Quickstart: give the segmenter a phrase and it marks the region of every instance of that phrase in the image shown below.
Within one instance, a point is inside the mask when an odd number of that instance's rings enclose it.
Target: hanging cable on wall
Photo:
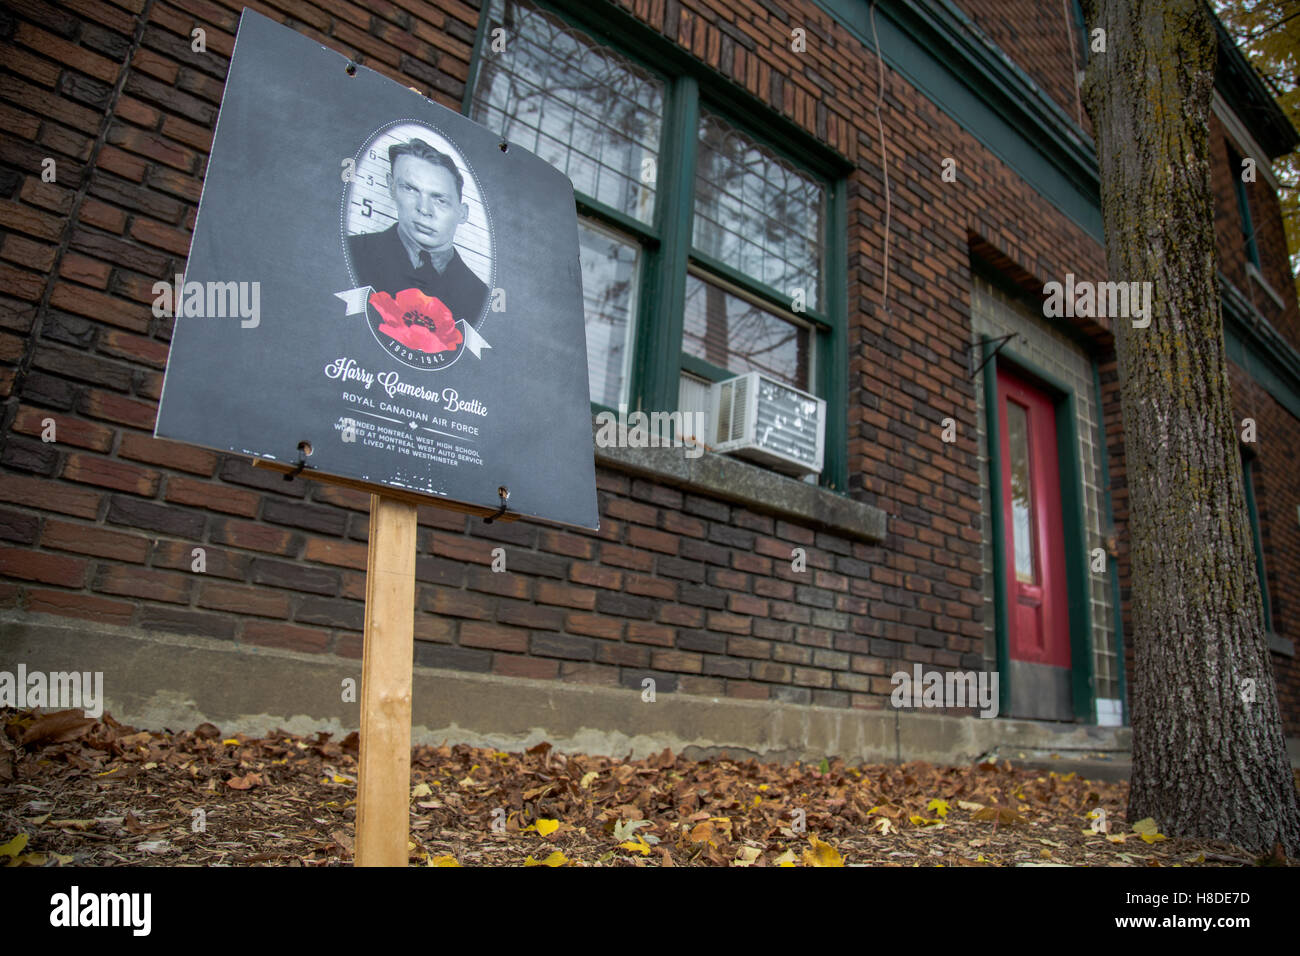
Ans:
[[[882,312],[889,314],[888,300],[890,268],[891,206],[891,188],[889,180],[884,128],[881,111],[885,78],[875,21],[875,0],[870,5],[870,16],[875,52],[878,68],[878,85],[875,112],[879,135],[885,200],[885,229],[883,253],[883,271]]]

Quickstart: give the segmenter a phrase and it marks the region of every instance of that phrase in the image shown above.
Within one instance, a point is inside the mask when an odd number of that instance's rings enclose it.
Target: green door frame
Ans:
[[[1001,497],[1003,463],[1001,459],[996,363],[1003,364],[1044,384],[1055,402],[1069,618],[1072,704],[1076,721],[1095,723],[1089,569],[1081,467],[1079,457],[1078,408],[1073,388],[1031,361],[1009,343],[996,351],[991,337],[981,334],[984,388],[992,529],[995,639],[999,672],[999,710],[1005,712],[1009,707],[1009,640],[1003,511]]]

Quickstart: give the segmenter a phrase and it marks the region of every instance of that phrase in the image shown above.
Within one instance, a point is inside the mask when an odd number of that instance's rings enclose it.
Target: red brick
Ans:
[[[61,221],[34,208],[8,200],[0,200],[0,227],[18,231],[37,238],[49,241],[57,240],[61,234],[63,225]]]
[[[98,349],[103,353],[140,362],[161,369],[165,367],[169,351],[168,344],[153,339],[114,329],[106,329],[101,332],[98,343]]]
[[[0,256],[21,266],[43,272],[48,272],[53,266],[56,249],[53,245],[37,242],[15,234],[9,234],[3,238],[0,248]]]
[[[620,620],[599,615],[589,614],[568,614],[565,619],[565,629],[571,633],[610,640],[617,640],[621,638],[622,624]]]
[[[363,570],[367,569],[368,546],[360,543],[320,538],[308,538],[304,552],[304,560]]]
[[[216,522],[211,534],[212,543],[229,545],[235,547],[288,556],[295,555],[299,548],[299,536],[292,532],[282,529],[249,522],[230,520],[221,520]]]
[[[74,252],[65,253],[60,265],[59,274],[62,278],[89,285],[101,290],[106,288],[111,271],[110,265]]]
[[[581,559],[589,559],[593,556],[594,546],[593,541],[569,534],[545,529],[540,532],[539,539],[539,546],[541,550],[564,555]]]
[[[631,643],[651,644],[666,647],[671,647],[674,641],[675,629],[668,626],[642,621],[629,621],[627,627],[627,641]]]
[[[138,183],[143,181],[148,165],[144,160],[114,146],[105,144],[101,149],[97,159],[97,165],[111,172]]]
[[[617,590],[621,587],[622,579],[622,572],[606,568],[576,563],[570,569],[570,579],[578,583],[593,585],[597,587]]]
[[[182,574],[152,569],[117,565],[101,565],[93,586],[95,591],[170,603],[189,604],[192,579]]]
[[[262,587],[253,587],[218,581],[204,581],[195,606],[211,609],[276,618],[288,618],[290,611],[290,599],[284,592]]]
[[[628,593],[645,596],[653,597],[663,600],[676,600],[676,584],[670,581],[637,574],[627,573],[625,577],[625,588]]]
[[[135,607],[133,603],[102,598],[73,592],[29,589],[26,599],[26,610],[32,613],[51,614],[79,618],[101,624],[127,625],[131,623]]]
[[[91,197],[85,197],[79,212],[81,221],[100,229],[119,234],[125,229],[127,214],[122,210],[109,205]]]
[[[50,554],[18,548],[0,547],[0,576],[8,577],[54,585],[77,588],[84,585],[88,562],[82,559]]]
[[[191,446],[136,433],[124,432],[117,453],[121,457],[210,477],[216,471],[218,456],[212,452]]]
[[[305,652],[320,653],[327,649],[329,641],[329,631],[288,624],[251,621],[244,625],[242,638],[245,643]]]
[[[651,667],[658,670],[698,674],[702,672],[703,657],[701,654],[679,651],[666,651],[656,650],[651,652]]]
[[[466,647],[479,647],[518,653],[527,653],[529,631],[476,621],[464,621],[460,627],[460,645]]]
[[[535,658],[519,655],[497,653],[493,656],[492,673],[504,676],[537,679],[551,679],[558,676],[559,666],[557,661]]]
[[[164,500],[252,518],[256,515],[260,499],[256,493],[213,482],[201,482],[178,476],[168,476]]]
[[[0,484],[0,501],[87,518],[96,518],[102,495],[46,480],[6,474]]]
[[[160,482],[159,472],[146,469],[109,458],[81,453],[73,453],[68,456],[62,474],[65,479],[114,489],[148,497],[156,495]]]
[[[39,436],[46,430],[45,421],[52,420],[54,424],[54,438],[59,445],[70,445],[106,453],[111,447],[115,433],[114,429],[79,419],[65,413],[47,411],[29,406],[20,406],[12,430],[24,434]]]
[[[118,64],[83,47],[69,42],[26,23],[21,23],[15,37],[17,43],[50,57],[56,62],[73,68],[110,85],[116,81],[119,69]]]
[[[41,545],[50,549],[68,551],[135,563],[143,563],[148,555],[150,545],[148,539],[142,536],[112,531],[96,526],[72,524],[48,517],[44,523]]]
[[[541,603],[590,610],[595,607],[595,592],[590,590],[578,588],[556,582],[540,579],[537,583],[537,600]]]
[[[135,332],[144,332],[148,330],[152,317],[149,309],[140,305],[125,302],[116,297],[80,286],[57,281],[50,298],[51,305],[69,312],[122,327]]]

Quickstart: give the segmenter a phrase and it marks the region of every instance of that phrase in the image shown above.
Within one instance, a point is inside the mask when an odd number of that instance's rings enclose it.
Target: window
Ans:
[[[637,59],[594,38],[603,31],[572,25],[550,9],[522,0],[488,0],[466,108],[470,117],[547,160],[571,178],[577,198],[592,405],[612,409],[623,404],[648,411],[704,410],[710,383],[754,370],[828,400],[827,463],[821,482],[831,487],[843,487],[846,375],[842,243],[833,244],[839,169],[822,159],[810,167],[789,157],[818,151],[817,143],[796,152],[788,131],[769,138],[769,116],[753,128],[745,126],[746,114],[716,102],[694,72],[672,69],[669,57],[641,47]],[[584,6],[572,5],[573,17],[583,17]]]
[[[1248,262],[1259,269],[1260,261],[1250,209],[1249,200],[1246,184],[1241,178],[1243,158],[1229,145],[1228,150],[1231,176],[1233,180],[1237,201],[1243,244]]]

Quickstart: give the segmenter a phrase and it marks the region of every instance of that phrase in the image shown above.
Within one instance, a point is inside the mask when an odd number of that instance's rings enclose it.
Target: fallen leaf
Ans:
[[[28,727],[19,740],[20,746],[41,742],[53,743],[68,742],[78,739],[91,729],[98,722],[94,719],[85,717],[82,711],[73,709],[51,713],[39,717]]]
[[[557,867],[564,866],[568,861],[562,851],[557,850],[553,852],[543,860],[539,861],[529,854],[525,861],[524,866],[538,866]],[[549,744],[545,745],[549,748]]]
[[[803,852],[802,859],[805,865],[816,867],[843,867],[843,860],[837,850],[829,844],[821,841],[814,835],[810,834],[809,838],[812,848]]]
[[[536,821],[536,829],[539,835],[544,837],[556,831],[560,825],[560,821],[553,819],[540,819]]]
[[[433,867],[461,867],[461,865],[452,855],[441,855],[434,857],[430,857],[426,865]]]
[[[1132,824],[1132,831],[1137,834],[1148,844],[1152,844],[1155,842],[1166,839],[1165,835],[1159,833],[1157,825],[1153,818],[1149,817]]]
[[[16,857],[27,845],[29,837],[26,833],[21,833],[0,847],[0,856]]]

